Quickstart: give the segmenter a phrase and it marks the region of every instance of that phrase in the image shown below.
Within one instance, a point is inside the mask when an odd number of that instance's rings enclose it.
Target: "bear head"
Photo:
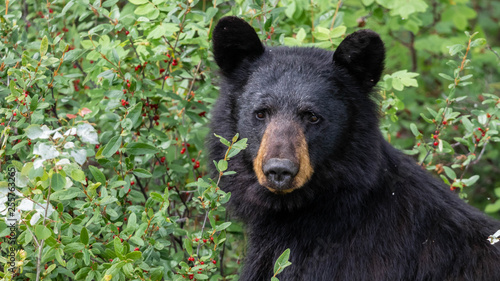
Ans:
[[[315,197],[334,193],[340,189],[362,184],[357,181],[364,180],[367,184],[374,179],[364,175],[373,175],[372,170],[376,164],[378,140],[378,110],[371,94],[383,71],[385,55],[384,45],[377,33],[370,30],[361,30],[348,35],[334,52],[314,48],[292,47],[264,47],[254,29],[247,22],[235,17],[223,17],[213,31],[213,47],[215,60],[222,72],[221,94],[212,112],[212,132],[230,139],[237,133],[248,140],[248,148],[229,162],[230,167],[238,173],[228,179],[222,179],[221,185],[224,190],[232,192],[232,203],[250,212],[253,208],[281,210],[297,208],[313,201]],[[211,157],[216,160],[223,158],[225,148],[212,136],[209,142]]]

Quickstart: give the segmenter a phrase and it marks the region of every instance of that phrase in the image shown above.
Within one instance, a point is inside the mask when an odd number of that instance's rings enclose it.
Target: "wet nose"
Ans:
[[[279,189],[285,189],[289,188],[295,176],[298,172],[299,168],[297,164],[288,159],[271,158],[264,164],[263,169],[264,174],[272,188]]]

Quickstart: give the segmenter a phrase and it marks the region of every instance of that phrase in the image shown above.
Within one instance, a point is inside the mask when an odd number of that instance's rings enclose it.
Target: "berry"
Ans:
[[[182,154],[184,154],[186,150],[186,149],[187,148],[183,147],[180,152]]]
[[[126,33],[124,34],[129,35],[130,32],[128,30],[124,32]]]
[[[95,147],[97,149],[99,149],[100,145],[98,144],[96,144]]]
[[[198,161],[197,160],[194,166],[194,169],[196,169],[200,167],[200,162]]]
[[[206,243],[207,241],[207,239],[203,239],[203,242]]]
[[[52,9],[51,9],[49,9],[49,13],[51,13],[52,15],[53,11]]]
[[[129,83],[127,83],[127,87],[130,88],[131,84]]]
[[[195,242],[198,242],[199,240],[199,238],[195,238]]]
[[[215,264],[216,264],[216,260],[213,260],[212,263]]]
[[[166,157],[164,156],[160,159],[161,163],[164,163],[166,159]]]
[[[161,73],[162,73],[166,70],[163,68],[162,68],[158,71]]]
[[[135,251],[139,251],[139,248],[137,247],[133,250]]]
[[[445,119],[442,123],[443,125],[447,125],[447,121]]]
[[[422,143],[418,143],[417,146],[419,147],[421,144]]]
[[[194,261],[195,260],[194,257],[190,257],[189,256],[188,261]]]
[[[436,139],[439,137],[437,135],[433,135],[433,138]]]
[[[129,220],[125,217],[124,220],[125,221]]]
[[[17,113],[15,112],[13,112],[13,116],[17,116]]]
[[[177,66],[178,64],[177,60],[175,58],[172,62],[173,67],[174,66]]]
[[[113,259],[109,259],[109,262],[113,262]]]
[[[202,261],[199,262],[201,263],[199,264],[204,265],[204,262]]]
[[[193,279],[194,277],[193,273],[192,275],[191,273],[189,276],[189,279]]]
[[[130,184],[133,185],[135,184],[135,181],[131,181]]]
[[[491,118],[491,114],[487,113],[487,118]]]
[[[434,146],[438,146],[439,142],[435,141],[433,144]]]

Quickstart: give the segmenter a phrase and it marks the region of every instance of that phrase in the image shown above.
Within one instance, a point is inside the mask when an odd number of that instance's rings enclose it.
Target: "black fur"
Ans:
[[[214,55],[223,72],[220,96],[212,112],[212,132],[230,139],[237,133],[248,139],[249,147],[229,162],[230,166],[238,174],[222,178],[221,187],[233,195],[230,202],[232,212],[246,223],[250,237],[248,251],[240,281],[270,280],[275,260],[287,248],[291,249],[291,265],[278,276],[282,280],[437,280],[500,280],[500,248],[487,242],[487,237],[500,228],[500,223],[491,219],[462,201],[443,184],[385,141],[378,128],[377,106],[370,95],[382,72],[385,50],[382,42],[376,33],[366,30],[353,33],[344,40],[335,53],[314,48],[264,48],[248,24],[234,17],[222,18],[214,31]],[[274,194],[258,183],[252,165],[267,123],[272,117],[282,121],[284,126],[291,120],[301,124],[306,138],[314,174],[306,185],[288,194]],[[215,137],[209,137],[211,159],[222,159],[226,148]],[[310,124],[303,120],[302,113],[312,111],[321,118],[317,124]],[[265,122],[255,119],[255,111],[265,110],[268,116]]]

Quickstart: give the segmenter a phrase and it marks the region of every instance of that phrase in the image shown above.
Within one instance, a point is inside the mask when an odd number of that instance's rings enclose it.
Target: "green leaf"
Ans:
[[[146,4],[139,6],[135,9],[134,13],[137,15],[147,15],[149,13],[153,12],[155,9],[154,5],[150,3],[146,3]]]
[[[119,237],[117,235],[114,239],[114,248],[115,252],[118,256],[123,255],[124,248],[122,243]]]
[[[45,35],[42,40],[41,42],[40,49],[40,55],[41,57],[45,56],[46,53],[48,49],[48,39],[46,35]]]
[[[137,155],[154,154],[159,152],[160,151],[156,147],[149,144],[137,142],[136,143],[132,143],[128,144],[126,148],[126,152],[132,155]]]
[[[227,228],[231,225],[231,222],[227,222],[223,223],[219,225],[218,224],[215,228],[216,231],[221,231]]]
[[[84,245],[88,245],[89,241],[89,235],[88,231],[86,227],[83,227],[80,234],[80,240]]]
[[[54,173],[51,178],[51,187],[56,191],[61,190],[65,187],[66,183],[66,179],[59,173]]]
[[[346,30],[346,26],[338,26],[336,27],[330,31],[330,37],[332,38],[336,38],[340,37],[345,34]]]
[[[78,252],[84,249],[85,247],[86,246],[79,242],[74,242],[76,243],[71,243],[66,245],[64,248],[65,255],[66,254],[72,254],[76,252]]]
[[[225,172],[223,171],[227,170],[228,166],[228,162],[227,161],[222,159],[222,160],[219,161],[217,165],[217,168],[219,172]]]
[[[113,156],[120,147],[122,142],[122,137],[119,135],[118,135],[111,138],[108,143],[104,148],[102,152],[102,155],[107,158]]]
[[[82,170],[78,169],[73,169],[75,170],[72,170],[70,175],[72,179],[78,182],[84,183],[85,181],[85,174]]]
[[[283,269],[292,264],[288,261],[289,259],[290,253],[290,249],[286,249],[275,262],[274,271],[274,276],[278,275],[279,273],[283,271]]]
[[[145,4],[149,2],[149,0],[129,0],[129,2],[135,5],[140,5]]]
[[[97,168],[91,165],[89,165],[89,169],[96,182],[100,182],[102,186],[106,184],[106,179],[104,174]]]
[[[410,128],[412,132],[416,137],[420,135],[421,134],[418,129],[416,125],[413,123],[411,123],[410,126]]]
[[[184,248],[189,256],[192,256],[193,250],[192,246],[192,242],[191,239],[188,238],[183,240]]]
[[[140,168],[133,170],[133,174],[138,177],[141,178],[148,178],[152,177],[152,174],[148,171],[144,169]]]
[[[126,256],[127,259],[132,259],[134,261],[141,259],[142,255],[143,254],[139,251],[132,251],[134,252],[127,253]]]
[[[50,237],[52,233],[50,229],[47,226],[43,225],[37,225],[35,228],[35,234],[38,240],[44,240]]]
[[[452,179],[452,180],[457,178],[456,174],[455,173],[451,168],[447,166],[443,166],[443,170],[444,169],[446,175],[451,179]]]
[[[150,196],[155,200],[159,202],[163,202],[165,201],[164,199],[159,193],[155,192],[151,192]]]
[[[467,186],[471,186],[476,183],[479,178],[480,178],[479,175],[475,175],[467,179],[463,179],[463,183]]]

